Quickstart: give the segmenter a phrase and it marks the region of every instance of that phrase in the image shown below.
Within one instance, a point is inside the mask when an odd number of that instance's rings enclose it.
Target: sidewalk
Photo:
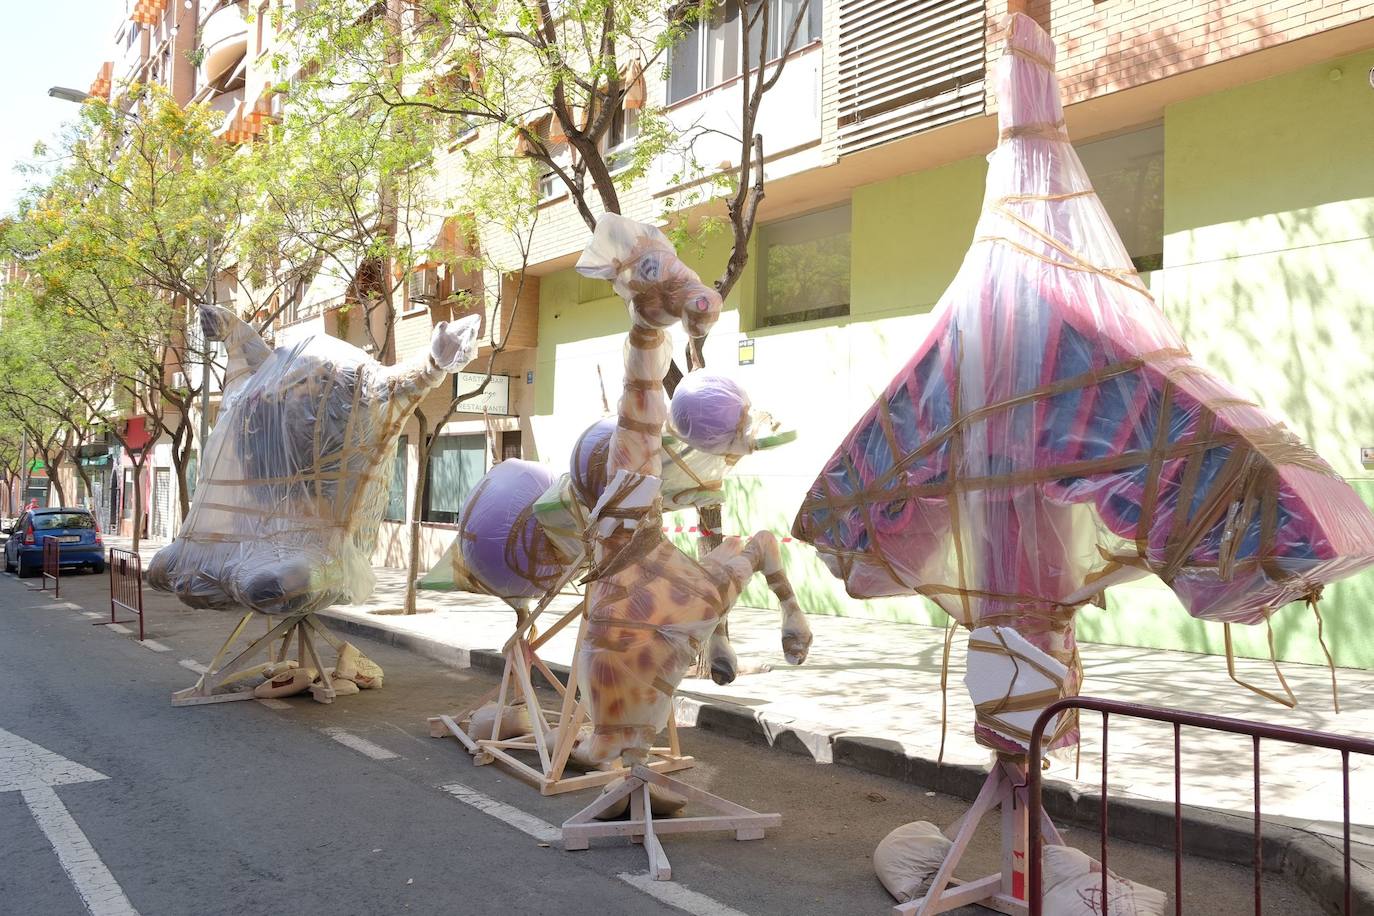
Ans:
[[[771,665],[771,670],[741,675],[725,688],[703,679],[684,680],[678,696],[680,722],[715,728],[809,755],[823,763],[838,762],[956,794],[975,793],[990,756],[971,739],[972,708],[963,686],[964,639],[956,635],[950,666],[945,766],[934,767],[940,744],[941,700],[939,680],[943,633],[939,628],[822,616],[811,617],[815,638],[807,663],[794,669],[782,660],[777,612],[740,606],[730,612],[730,631],[743,671]],[[1357,735],[1374,735],[1374,671],[1338,669],[1343,713],[1332,712],[1328,669],[1287,663],[1282,668],[1301,704],[1291,711],[1251,693],[1228,680],[1224,658],[1099,644],[1082,644],[1086,694]],[[378,588],[367,604],[331,608],[327,613],[345,629],[365,632],[442,660],[499,669],[499,653],[513,626],[515,614],[497,599],[461,592],[420,591],[418,603],[434,611],[408,617],[374,612],[403,605],[405,571],[377,567]],[[1264,816],[1331,845],[1339,865],[1342,798],[1340,754],[1266,742],[1261,749]],[[1249,834],[1253,806],[1250,738],[1185,729],[1182,748],[1184,805],[1216,810],[1230,827],[1225,838],[1195,836],[1202,845],[1230,844]],[[1110,733],[1111,797],[1137,799],[1142,826],[1170,845],[1173,790],[1171,726],[1113,718]],[[1101,771],[1101,731],[1095,714],[1084,714],[1079,782],[1073,757],[1052,761],[1046,778],[1067,784],[1067,806],[1082,807],[1078,795],[1097,795]],[[1373,844],[1374,761],[1351,757],[1351,836],[1361,844]],[[577,627],[571,626],[548,643],[540,654],[553,665],[568,665]],[[1274,679],[1270,663],[1237,658],[1238,676],[1265,685]],[[542,620],[547,627],[579,600],[564,595],[554,601]],[[1243,863],[1250,852],[1243,843],[1233,854]],[[1290,854],[1286,846],[1266,849],[1266,856]],[[145,563],[157,545],[143,545]]]

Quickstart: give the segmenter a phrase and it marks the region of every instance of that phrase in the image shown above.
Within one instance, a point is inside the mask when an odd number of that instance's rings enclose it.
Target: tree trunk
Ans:
[[[142,538],[143,520],[143,473],[146,465],[148,454],[146,445],[135,463],[134,484],[134,509],[132,517],[132,541],[131,550],[137,555]]]
[[[417,584],[419,573],[419,555],[421,531],[421,517],[425,492],[425,482],[432,444],[428,442],[428,423],[424,411],[416,409],[415,416],[418,424],[417,445],[417,470],[416,485],[409,524],[409,543],[407,563],[407,574],[404,613],[410,615],[416,614]]]

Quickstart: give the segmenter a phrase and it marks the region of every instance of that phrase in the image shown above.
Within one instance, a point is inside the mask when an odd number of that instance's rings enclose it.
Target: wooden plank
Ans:
[[[918,913],[922,916],[932,916],[989,899],[996,893],[1001,881],[1000,873],[965,883],[953,885],[936,898],[930,893],[919,899],[892,907],[892,913],[901,915]]]

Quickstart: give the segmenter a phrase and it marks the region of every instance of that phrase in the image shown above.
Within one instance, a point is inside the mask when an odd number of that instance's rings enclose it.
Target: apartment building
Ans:
[[[991,77],[1006,13],[1027,11],[1055,36],[1069,131],[1141,274],[1198,357],[1281,417],[1374,502],[1374,480],[1359,461],[1361,447],[1374,445],[1374,369],[1364,356],[1374,323],[1361,297],[1374,238],[1374,176],[1366,154],[1374,143],[1374,2],[1161,0],[774,0],[780,22],[803,10],[802,33],[761,113],[768,190],[746,269],[705,349],[708,367],[736,376],[759,405],[799,431],[795,444],[742,461],[728,488],[726,529],[785,531],[817,468],[918,344],[972,237],[997,128]],[[457,266],[470,245],[446,213],[418,215],[409,228],[436,257],[408,275],[388,362],[423,352],[435,323],[456,317],[449,293],[466,288],[485,319],[481,367],[496,340],[507,339],[487,391],[441,427],[426,480],[417,474],[418,420],[404,430],[376,561],[403,566],[414,497],[421,491],[422,569],[433,563],[455,536],[457,514],[469,490],[494,461],[516,456],[563,467],[577,434],[616,405],[621,379],[624,306],[605,283],[586,280],[571,269],[589,234],[555,181],[540,182],[539,222],[523,274],[469,276]],[[205,4],[142,0],[121,28],[114,79],[151,72],[226,112],[224,139],[246,142],[275,111],[268,60],[284,40],[270,13],[280,1]],[[704,129],[699,161],[734,162],[740,87],[740,14],[726,4],[671,51],[670,76],[650,67],[635,92],[683,131]],[[1108,609],[1085,608],[1077,618],[1083,639],[1205,652],[1221,652],[1221,630],[1190,619],[1162,586],[1147,582],[1115,588]],[[808,611],[927,623],[943,619],[918,599],[854,602],[804,545],[788,544],[786,565]],[[322,272],[299,293],[273,330],[278,345],[320,332],[364,342],[349,300],[354,277]],[[1367,573],[1326,592],[1326,638],[1339,665],[1374,665],[1374,645],[1356,629],[1354,612],[1374,599],[1374,575]],[[682,164],[667,157],[620,197],[626,215],[655,222],[689,189],[676,182]],[[1272,620],[1279,658],[1324,662],[1310,619],[1291,607]],[[728,253],[720,235],[683,254],[708,282],[721,274]],[[627,150],[635,141],[636,114],[628,108],[609,142]],[[1266,633],[1236,633],[1240,654],[1267,656]],[[435,152],[441,174],[462,171],[460,145]],[[176,24],[200,28],[199,50],[186,58]],[[421,408],[433,419],[454,392],[441,390]],[[492,236],[474,241],[498,256],[509,240]],[[771,601],[761,587],[745,593],[745,602]],[[455,379],[454,386],[476,385],[476,372]]]
[[[728,491],[726,529],[785,531],[816,470],[924,336],[933,307],[958,268],[980,213],[987,155],[997,141],[991,64],[1000,53],[1000,23],[1010,10],[1032,14],[1056,38],[1068,129],[1141,274],[1200,359],[1280,416],[1374,502],[1374,481],[1359,460],[1361,446],[1374,445],[1374,370],[1366,356],[1374,324],[1363,301],[1374,234],[1374,172],[1367,164],[1374,137],[1374,3],[1140,0],[781,0],[784,10],[810,3],[801,39],[762,116],[769,183],[749,266],[706,346],[707,365],[737,377],[758,404],[798,429],[797,443],[742,461]],[[538,314],[532,350],[509,355],[499,455],[517,428],[520,455],[563,467],[575,438],[619,393],[625,313],[606,284],[583,279],[570,268],[588,235],[581,221],[551,184],[529,269]],[[739,18],[726,7],[712,22],[699,24],[674,52],[670,79],[646,73],[645,93],[678,125],[733,125],[739,108]],[[1149,581],[1114,589],[1108,609],[1085,608],[1078,617],[1082,639],[1221,653],[1222,630],[1190,619],[1163,586]],[[810,612],[936,623],[944,618],[917,600],[853,601],[803,544],[787,545],[787,569]],[[1374,593],[1374,575],[1368,573],[1326,591],[1326,640],[1340,665],[1374,665],[1374,647],[1354,623]],[[479,419],[468,415],[440,431],[463,473],[444,477],[467,487],[494,456]],[[1325,663],[1311,614],[1290,606],[1271,622],[1279,658]],[[621,198],[628,216],[659,220],[665,199],[679,194],[667,162]],[[707,280],[720,276],[727,253],[718,236],[686,256]],[[1260,628],[1235,633],[1239,653],[1267,657],[1266,633]],[[706,162],[737,156],[726,142]],[[761,587],[746,593],[745,601],[770,601]]]

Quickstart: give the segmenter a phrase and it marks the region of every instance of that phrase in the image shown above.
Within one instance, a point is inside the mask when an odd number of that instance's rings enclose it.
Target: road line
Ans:
[[[372,742],[336,727],[322,728],[321,732],[335,741],[372,759],[380,760],[396,759],[400,757],[393,752]]]
[[[672,881],[658,881],[646,874],[622,873],[616,876],[624,882],[659,901],[695,916],[747,916],[745,914],[702,894],[698,893]]]
[[[268,708],[276,710],[290,710],[291,704],[279,699],[273,698],[257,698],[256,702]]]
[[[137,642],[143,647],[159,653],[171,651],[170,647],[151,639],[145,639]]]
[[[463,784],[454,783],[442,785],[441,789],[465,804],[498,819],[519,830],[541,841],[552,844],[561,843],[561,830],[546,822],[521,810],[492,798]]]
[[[64,870],[75,887],[92,916],[138,916],[137,912],[51,786],[41,785],[23,789],[21,794],[32,815],[54,850]]]
[[[107,629],[122,635],[131,635],[132,631],[129,628],[117,623],[104,624]]]
[[[92,619],[102,619],[105,615],[99,612],[87,611],[82,611],[81,616]]]
[[[192,659],[182,659],[177,663],[181,666],[198,674],[204,674],[209,670],[206,666]]]

